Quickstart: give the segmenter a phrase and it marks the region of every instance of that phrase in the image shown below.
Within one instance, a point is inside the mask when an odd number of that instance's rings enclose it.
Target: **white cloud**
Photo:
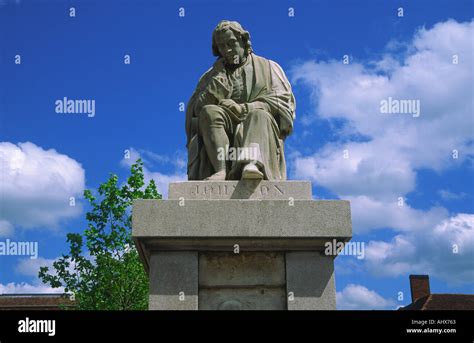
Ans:
[[[397,197],[387,201],[376,200],[370,197],[369,196],[342,196],[341,198],[350,201],[354,232],[358,233],[362,233],[379,228],[391,228],[397,231],[418,231],[432,228],[447,218],[449,213],[445,208],[439,207],[434,207],[427,211],[414,209],[408,205],[404,200],[404,206],[399,206]]]
[[[168,189],[169,183],[180,181],[187,181],[187,175],[184,170],[182,158],[179,154],[176,158],[171,158],[166,156],[158,155],[148,151],[138,151],[134,148],[130,148],[130,158],[126,158],[122,159],[121,164],[125,166],[129,167],[140,158],[144,161],[144,166],[143,168],[145,181],[146,185],[152,178],[155,182],[159,193],[162,194],[164,199],[168,197]],[[145,164],[148,164],[142,155],[150,157],[155,160],[162,162],[169,163],[176,167],[176,171],[171,174],[166,174],[149,170]]]
[[[451,157],[451,150],[456,148],[464,152],[473,152],[465,145],[472,135],[471,125],[467,125],[469,120],[472,125],[472,104],[473,76],[471,68],[473,63],[471,39],[474,29],[474,23],[458,23],[453,20],[435,25],[431,30],[422,29],[418,31],[410,45],[409,53],[401,64],[392,64],[384,74],[368,66],[388,60],[396,60],[398,56],[385,55],[381,60],[364,65],[360,63],[343,64],[339,61],[319,62],[308,62],[293,68],[293,79],[310,87],[317,107],[316,111],[320,118],[331,119],[337,118],[346,120],[347,124],[343,133],[359,133],[370,138],[370,144],[365,144],[365,149],[369,153],[376,149],[371,156],[387,159],[396,158],[416,168],[423,167],[442,169]],[[389,115],[380,113],[380,101],[389,97],[396,99],[419,99],[421,103],[421,115],[418,119],[408,115]],[[459,64],[452,64],[452,57],[456,53],[459,57]]]
[[[297,178],[309,179],[333,192],[343,199],[350,200],[355,234],[381,228],[391,228],[399,233],[390,241],[372,241],[367,245],[365,266],[376,275],[393,276],[409,273],[428,273],[452,283],[472,282],[474,253],[472,214],[450,214],[445,208],[437,206],[427,209],[416,209],[405,201],[404,206],[398,206],[398,199],[416,190],[418,170],[426,169],[441,173],[446,169],[459,167],[466,160],[472,162],[474,147],[472,142],[474,77],[472,72],[474,21],[461,23],[450,20],[417,31],[410,42],[391,41],[380,59],[346,65],[339,61],[310,61],[296,66],[292,73],[294,82],[310,87],[315,120],[327,120],[336,127],[339,140],[330,142],[309,154],[294,154],[293,173]],[[405,114],[381,114],[380,102],[389,98],[403,100],[420,100],[421,115],[417,117]],[[443,201],[458,198],[452,193],[440,189],[438,193]],[[452,254],[452,244],[459,244],[459,254]],[[315,121],[306,120],[306,130]],[[453,159],[453,149],[458,151],[458,159]],[[458,63],[452,63],[457,57]]]
[[[395,304],[393,300],[384,298],[376,292],[361,285],[349,284],[341,292],[337,292],[336,297],[337,310],[365,310],[388,309],[394,308]]]
[[[439,190],[438,193],[442,199],[449,201],[450,200],[458,200],[466,196],[467,194],[463,192],[459,193],[454,193],[448,190]]]
[[[34,294],[43,293],[64,293],[64,288],[54,288],[44,285],[34,285],[27,283],[21,282],[23,283],[15,283],[11,283],[3,284],[0,283],[0,294],[7,294],[30,293]]]
[[[0,142],[0,169],[1,219],[3,228],[17,226],[27,228],[47,227],[55,230],[61,220],[74,217],[81,213],[81,205],[76,200],[76,206],[69,206],[70,197],[80,198],[84,189],[85,181],[85,172],[78,162],[65,155],[59,153],[53,149],[45,150],[30,142],[15,144],[7,142]]]
[[[340,141],[330,142],[311,155],[296,155],[293,165],[295,177],[312,180],[343,198],[353,201],[354,232],[359,232],[380,227],[391,227],[402,230],[418,227],[434,226],[447,217],[447,211],[437,207],[424,211],[413,209],[408,204],[401,210],[395,206],[397,199],[415,190],[417,171],[422,168],[439,171],[459,165],[474,153],[472,141],[473,111],[472,95],[474,82],[472,44],[474,32],[474,22],[459,23],[450,19],[431,28],[418,30],[411,41],[404,45],[407,51],[405,56],[398,55],[389,49],[381,59],[368,62],[345,65],[340,61],[318,62],[310,61],[294,67],[292,74],[294,82],[300,82],[310,88],[317,118],[325,120],[343,119],[344,125],[339,129]],[[405,114],[380,114],[380,102],[389,97],[396,99],[412,99],[421,101],[421,116],[416,118]],[[364,141],[350,141],[352,133],[364,137]],[[459,159],[452,159],[453,148],[459,151]],[[459,63],[453,65],[453,55],[458,55]],[[348,154],[348,158],[344,158],[344,149]]]
[[[366,266],[373,274],[381,276],[395,276],[407,274],[428,274],[446,281],[450,284],[458,284],[474,282],[474,214],[459,214],[448,219],[444,220],[433,229],[428,227],[423,230],[404,233],[396,236],[390,242],[378,241],[371,241],[365,248]]]
[[[413,189],[415,185],[415,173],[406,162],[394,156],[390,156],[391,152],[379,151],[383,147],[369,143],[358,143],[354,142],[343,145],[336,143],[327,146],[320,152],[310,157],[297,157],[294,164],[296,171],[297,177],[313,180],[341,196],[350,196],[369,195],[374,199],[393,200]],[[349,158],[344,158],[344,152],[347,148]]]
[[[144,163],[147,163],[147,160],[150,159],[159,163],[165,164],[169,164],[174,165],[176,169],[180,170],[184,170],[186,168],[187,164],[186,158],[185,154],[181,151],[177,151],[174,156],[170,157],[171,156],[157,154],[150,151],[145,150],[141,150],[139,153],[141,154],[141,158],[143,159]]]
[[[36,259],[25,258],[27,259],[21,259],[17,266],[16,271],[20,274],[27,276],[31,276],[36,278],[38,277],[39,269],[44,266],[49,267],[51,273],[52,265],[55,260],[53,259],[47,259],[40,257]]]
[[[14,230],[13,225],[9,222],[5,220],[1,219],[0,220],[0,237],[7,237],[12,235]]]
[[[57,275],[52,265],[55,259],[48,259],[41,257],[35,259],[25,258],[20,260],[15,269],[16,273],[30,278],[30,283],[26,282],[18,283],[13,282],[5,284],[0,284],[0,294],[3,293],[64,293],[64,287],[53,288],[48,285],[44,284],[38,276],[39,271],[41,267],[45,266],[49,268],[49,274]],[[74,263],[69,267],[69,271],[73,273]]]

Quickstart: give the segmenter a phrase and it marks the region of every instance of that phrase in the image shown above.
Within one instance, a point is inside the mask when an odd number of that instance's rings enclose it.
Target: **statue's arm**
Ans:
[[[201,97],[205,85],[212,71],[212,67],[206,71],[200,78],[196,87],[187,104],[186,113],[185,127],[187,136],[187,146],[189,145],[192,138],[197,132],[195,123],[195,119],[194,119],[197,115],[196,111],[201,107],[202,107],[201,103],[203,100]]]
[[[195,91],[194,117],[198,115],[203,106],[212,104],[217,105],[221,99],[225,99],[229,97],[231,92],[231,87],[221,60],[220,58],[200,79]]]
[[[217,75],[214,77],[210,78],[209,82],[203,88],[200,92],[198,99],[198,104],[201,109],[203,105],[218,104],[219,100],[227,98],[229,95],[229,87],[226,78],[222,75]]]

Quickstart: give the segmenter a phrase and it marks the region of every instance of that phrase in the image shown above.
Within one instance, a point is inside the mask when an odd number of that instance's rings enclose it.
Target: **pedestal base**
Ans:
[[[309,182],[292,181],[282,182],[260,181],[195,181],[170,184],[169,200],[136,200],[133,206],[133,237],[150,278],[150,309],[167,310],[334,310],[336,306],[333,256],[324,256],[324,244],[334,240],[347,242],[351,237],[350,207],[348,201],[315,201],[311,199],[311,186]]]

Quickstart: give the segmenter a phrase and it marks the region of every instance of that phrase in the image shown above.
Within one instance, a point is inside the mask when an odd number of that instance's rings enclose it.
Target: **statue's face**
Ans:
[[[244,45],[240,37],[236,37],[233,31],[227,29],[226,31],[219,33],[216,38],[216,42],[219,52],[225,60],[227,64],[233,65],[241,63],[244,59],[245,53]]]

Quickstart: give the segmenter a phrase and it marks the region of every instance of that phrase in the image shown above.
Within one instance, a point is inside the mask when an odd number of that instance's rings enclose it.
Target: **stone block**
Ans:
[[[149,310],[198,310],[198,252],[153,252],[150,258],[150,270],[149,274],[150,282]]]
[[[255,252],[244,252],[239,254],[231,253],[200,253],[199,260],[199,285],[207,287],[222,287],[245,286],[257,285],[264,286],[285,286],[285,262],[283,253]]]
[[[288,298],[288,309],[291,310],[336,310],[336,298],[333,257],[323,255],[317,252],[291,252],[286,254],[286,262],[287,294],[294,296]]]
[[[283,287],[276,288],[258,287],[247,289],[243,288],[237,289],[209,289],[201,288],[199,291],[199,310],[286,310],[286,295]]]

